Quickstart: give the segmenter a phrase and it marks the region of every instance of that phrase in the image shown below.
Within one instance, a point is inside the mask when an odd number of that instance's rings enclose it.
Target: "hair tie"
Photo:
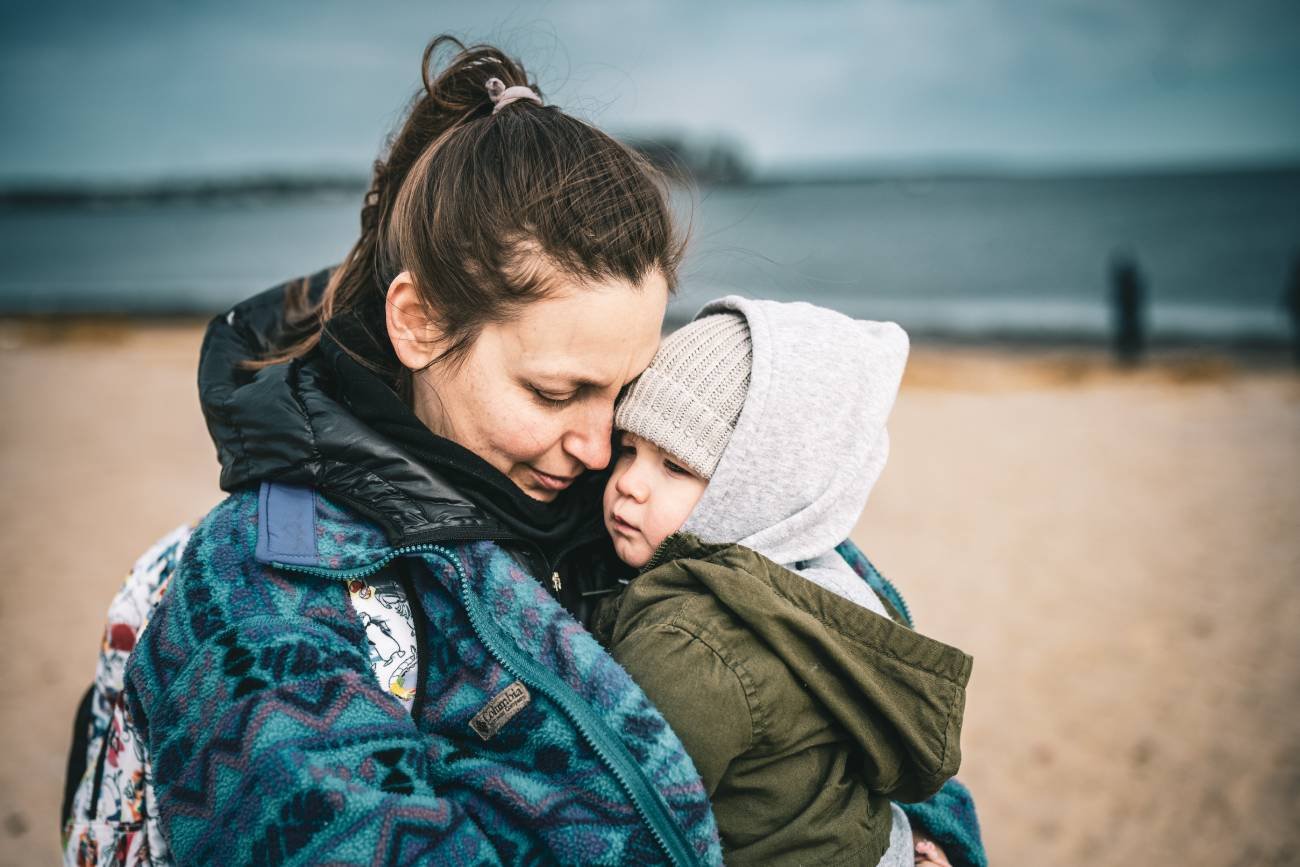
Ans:
[[[507,105],[521,99],[529,100],[539,105],[543,105],[541,97],[530,87],[519,85],[508,87],[498,78],[488,79],[485,86],[490,99],[494,104],[493,113],[494,115]]]

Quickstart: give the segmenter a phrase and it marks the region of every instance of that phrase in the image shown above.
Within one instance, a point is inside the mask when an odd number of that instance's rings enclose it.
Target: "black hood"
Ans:
[[[240,363],[263,358],[287,339],[283,305],[289,282],[250,298],[210,322],[203,344],[199,367],[200,402],[221,463],[220,487],[231,492],[270,480],[315,487],[329,497],[342,501],[383,526],[394,545],[448,539],[493,538],[527,540],[550,552],[601,532],[599,505],[604,473],[586,473],[551,504],[527,498],[506,476],[468,450],[427,430],[383,377],[356,362],[338,345],[382,347],[388,344],[356,323],[332,320],[318,347],[299,360],[248,371]],[[308,278],[311,295],[320,297],[330,273],[324,270]]]

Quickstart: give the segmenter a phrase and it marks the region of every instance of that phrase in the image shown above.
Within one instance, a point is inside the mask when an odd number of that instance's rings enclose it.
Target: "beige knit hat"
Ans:
[[[638,435],[677,457],[683,464],[706,480],[711,477],[729,441],[744,404],[751,376],[752,348],[747,322],[741,314],[729,312],[698,318],[665,338],[650,365],[619,399],[614,418],[615,427]]]

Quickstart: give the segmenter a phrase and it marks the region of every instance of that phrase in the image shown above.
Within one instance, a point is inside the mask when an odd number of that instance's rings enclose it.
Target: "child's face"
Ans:
[[[607,484],[603,500],[604,521],[618,555],[627,564],[634,567],[644,566],[661,543],[681,527],[699,500],[708,483],[682,465],[668,452],[634,434],[620,431],[613,472]]]

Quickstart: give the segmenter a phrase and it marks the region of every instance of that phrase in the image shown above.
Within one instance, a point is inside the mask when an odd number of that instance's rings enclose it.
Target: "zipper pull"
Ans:
[[[551,577],[551,583],[556,593],[560,592],[562,587],[562,582],[558,571],[554,571]]]

